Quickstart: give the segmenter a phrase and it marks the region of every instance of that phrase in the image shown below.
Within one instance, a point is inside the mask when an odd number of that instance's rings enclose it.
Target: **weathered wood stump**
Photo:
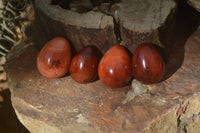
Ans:
[[[48,41],[53,37],[58,36],[63,36],[69,39],[77,51],[81,49],[84,45],[95,45],[104,52],[109,48],[114,45],[120,44],[126,46],[133,52],[136,46],[141,43],[146,42],[154,43],[163,47],[170,47],[172,44],[170,37],[172,35],[176,18],[176,3],[172,0],[163,0],[165,1],[157,0],[140,1],[134,0],[123,0],[119,2],[111,4],[107,3],[97,4],[97,6],[87,12],[81,13],[76,12],[68,9],[64,9],[57,5],[52,5],[49,0],[35,0],[35,20],[34,24],[30,28],[29,35],[32,41],[40,48]]]
[[[109,8],[104,5],[85,13],[79,13],[65,9],[55,5],[50,5],[48,0],[36,0],[35,11],[36,9],[36,18],[33,26],[36,30],[29,29],[30,37],[33,42],[25,42],[13,49],[7,58],[6,68],[13,106],[20,121],[27,127],[30,132],[37,133],[64,133],[68,132],[73,133],[118,133],[143,132],[147,133],[154,132],[197,132],[200,128],[199,124],[200,100],[200,57],[199,53],[200,49],[200,28],[185,42],[190,33],[196,28],[194,24],[181,20],[177,28],[172,28],[175,22],[174,13],[176,5],[172,0],[163,1],[159,0],[155,3],[150,0],[146,2],[131,1],[128,5],[125,0],[111,5],[108,10],[101,10]],[[36,60],[39,50],[48,40],[56,36],[63,36],[69,39],[76,51],[85,45],[93,44],[98,47],[104,52],[113,45],[119,44],[127,46],[128,49],[133,52],[136,46],[142,42],[148,42],[155,43],[170,51],[169,55],[166,59],[167,79],[160,83],[147,86],[142,85],[134,80],[131,85],[116,89],[112,89],[105,86],[99,80],[88,84],[81,84],[77,83],[69,76],[57,79],[48,79],[40,75],[36,67]],[[141,13],[143,9],[153,15],[148,16],[147,13]],[[130,10],[131,6],[132,3],[134,8]],[[183,20],[190,20],[187,17]],[[144,28],[140,23],[145,24]],[[160,5],[159,10],[156,5]],[[172,35],[167,36],[170,32]],[[130,15],[134,15],[129,19]]]

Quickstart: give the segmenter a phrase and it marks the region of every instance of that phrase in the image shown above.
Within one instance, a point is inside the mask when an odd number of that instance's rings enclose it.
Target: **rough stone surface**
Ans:
[[[200,27],[186,42],[183,40],[184,36],[175,37],[179,40],[176,42],[169,63],[172,66],[184,57],[180,68],[171,76],[166,80],[158,84],[151,85],[147,97],[135,96],[130,100],[125,101],[131,92],[131,85],[117,89],[112,89],[105,86],[99,81],[97,81],[87,84],[79,84],[72,80],[70,76],[66,75],[65,77],[57,79],[47,79],[39,74],[36,67],[36,58],[38,51],[32,43],[25,43],[18,46],[9,54],[6,66],[7,75],[9,80],[9,85],[12,95],[12,103],[20,121],[32,132],[40,133],[53,131],[54,132],[64,132],[79,133],[83,132],[88,133],[115,133],[146,132],[144,133],[157,132],[196,132],[200,129],[199,125],[200,103],[200,62],[200,57],[199,53],[200,49]],[[185,51],[182,51],[184,45]]]
[[[200,1],[198,0],[187,0],[187,3],[191,6],[195,8],[199,13],[200,11]]]

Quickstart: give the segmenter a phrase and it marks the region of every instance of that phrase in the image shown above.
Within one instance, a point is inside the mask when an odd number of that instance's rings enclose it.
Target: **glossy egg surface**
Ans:
[[[102,82],[106,85],[112,88],[117,88],[125,86],[130,80],[132,76],[131,63],[131,62],[130,58],[126,51],[123,47],[119,45],[115,45],[108,50],[102,58],[99,64],[98,71],[99,77]]]
[[[135,50],[134,54],[133,55],[132,62],[132,66],[133,74],[134,78],[141,82],[145,84],[151,84],[156,83],[162,80],[163,76],[164,76],[165,68],[164,62],[162,58],[155,48],[150,44],[140,44]]]
[[[70,67],[70,74],[73,79],[79,83],[88,83],[95,80],[97,78],[98,72],[98,65],[100,58],[101,55],[99,50],[94,46],[86,46],[73,58]]]
[[[39,54],[37,58],[37,67],[40,73],[44,76],[48,78],[58,78],[64,76],[68,71],[70,65],[71,57],[71,48],[69,43],[65,38],[61,37],[56,37],[48,42],[42,49]]]

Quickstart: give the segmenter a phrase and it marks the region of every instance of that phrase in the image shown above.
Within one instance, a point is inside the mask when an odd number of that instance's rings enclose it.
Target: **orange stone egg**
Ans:
[[[86,46],[73,58],[70,67],[70,74],[71,76],[76,82],[81,83],[88,83],[95,80],[97,78],[98,72],[98,65],[100,58],[101,54],[102,55],[98,49],[94,46]]]
[[[44,76],[48,78],[58,78],[64,76],[68,71],[70,65],[71,57],[71,48],[69,43],[65,38],[61,37],[56,37],[48,42],[42,49],[39,54],[37,58],[37,67],[40,73]]]
[[[134,78],[139,81],[145,84],[151,84],[156,83],[162,80],[162,79],[164,75],[165,69],[165,65],[163,59],[154,47],[150,44],[145,43],[138,46],[135,50],[134,55],[133,53],[132,63],[132,67]]]
[[[102,82],[106,85],[112,88],[117,88],[125,86],[130,80],[132,76],[131,63],[130,57],[129,56],[125,49],[121,46],[119,45],[115,45],[108,50],[102,58],[99,64],[98,71],[99,77]]]

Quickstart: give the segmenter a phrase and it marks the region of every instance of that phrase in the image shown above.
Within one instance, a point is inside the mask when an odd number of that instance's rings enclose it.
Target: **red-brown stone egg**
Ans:
[[[162,79],[164,75],[165,69],[165,65],[163,59],[154,47],[153,45],[144,43],[146,44],[140,44],[135,50],[134,55],[133,53],[132,64],[132,69],[134,78],[139,81],[145,84],[151,84],[156,83],[162,80]]]
[[[44,76],[48,78],[58,78],[64,76],[68,71],[70,65],[71,57],[71,48],[69,43],[65,38],[61,37],[56,37],[48,42],[42,49],[39,54],[37,58],[37,67],[40,73]]]
[[[71,76],[76,82],[81,83],[88,83],[93,81],[97,78],[98,72],[98,65],[100,58],[101,54],[99,50],[94,46],[86,46],[77,54],[76,55],[72,60],[70,67],[70,74]]]
[[[115,45],[108,50],[102,58],[99,64],[98,71],[99,77],[102,82],[106,85],[112,88],[117,88],[125,86],[130,80],[132,76],[131,63],[130,57],[129,56],[125,49],[121,46],[119,45]]]

